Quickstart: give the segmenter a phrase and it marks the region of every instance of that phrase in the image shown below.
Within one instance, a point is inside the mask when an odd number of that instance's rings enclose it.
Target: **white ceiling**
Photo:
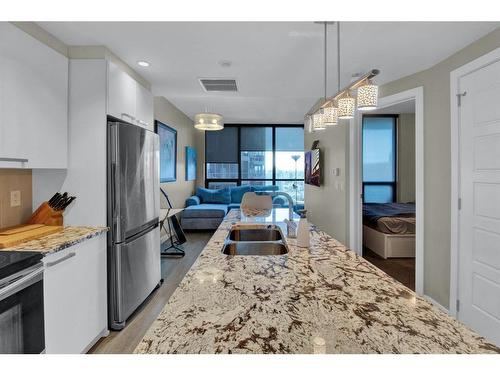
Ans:
[[[221,113],[227,123],[301,123],[304,114],[323,94],[323,25],[307,22],[114,22],[39,22],[42,27],[69,45],[105,45],[152,83],[154,94],[164,96],[190,117],[205,109]],[[353,74],[375,68],[382,70],[376,82],[382,84],[428,68],[498,27],[500,23],[468,22],[346,22],[341,24],[342,86],[350,81]],[[236,78],[239,88],[239,93],[206,93],[201,87],[197,78]],[[329,95],[336,91],[336,41],[335,26],[329,26]],[[152,64],[147,69],[137,66],[137,60],[147,60]],[[219,65],[220,60],[229,60],[233,64],[227,68]]]

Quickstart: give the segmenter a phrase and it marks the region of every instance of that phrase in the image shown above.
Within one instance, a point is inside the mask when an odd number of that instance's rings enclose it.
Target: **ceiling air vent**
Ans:
[[[201,85],[206,92],[238,92],[236,81],[233,79],[199,79]]]

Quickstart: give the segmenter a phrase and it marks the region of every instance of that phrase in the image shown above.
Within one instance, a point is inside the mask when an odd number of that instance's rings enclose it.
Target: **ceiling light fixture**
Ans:
[[[149,67],[150,65],[150,63],[146,61],[142,60],[140,61],[138,61],[137,64],[142,67]]]
[[[315,131],[318,130],[322,130],[326,129],[326,127],[324,123],[324,117],[322,113],[318,112],[318,113],[313,114],[312,119],[313,117],[313,128]]]
[[[362,111],[366,111],[373,110],[377,108],[378,100],[378,86],[373,84],[371,80],[367,80],[365,84],[357,89],[357,106],[358,110]]]
[[[200,113],[195,115],[194,120],[194,126],[196,129],[208,131],[215,131],[224,129],[224,124],[222,115],[214,113],[210,113],[206,112],[207,113]]]
[[[334,126],[338,124],[338,110],[334,104],[335,103],[331,103],[330,105],[323,108],[322,109],[323,118],[322,118],[324,126]],[[328,29],[327,31],[328,22],[324,22],[324,100],[326,103],[327,97],[327,90],[328,78],[327,73],[328,69],[327,56],[327,43]]]
[[[355,105],[355,100],[354,98],[350,96],[349,92],[348,90],[344,97],[340,98],[338,101],[338,118],[341,119],[351,119],[354,117]]]
[[[313,119],[311,115],[306,115],[304,121],[305,129],[309,132],[307,133],[312,133],[314,130],[313,125],[314,127],[313,120]]]
[[[221,60],[220,62],[219,60],[219,65],[224,68],[228,68],[231,67],[232,64],[231,61],[227,60]]]
[[[334,96],[327,98],[327,26],[333,22],[321,22],[324,26],[324,37],[325,67],[324,80],[324,97],[320,99],[316,103],[305,116],[306,120],[312,116],[314,130],[324,129],[326,126],[337,125],[340,119],[350,119],[354,118],[356,108],[361,111],[369,111],[377,108],[378,100],[378,86],[372,83],[372,79],[381,72],[377,69],[372,69],[368,73],[361,75],[348,85],[342,89],[340,88],[341,78],[341,63],[340,22],[336,22],[337,28],[337,81],[338,91]],[[351,91],[357,92],[357,106],[355,97],[351,96]],[[316,116],[317,113],[322,116]],[[321,124],[318,123],[321,119]]]
[[[334,126],[338,124],[338,108],[332,105],[327,107],[323,108],[324,124],[327,126]]]

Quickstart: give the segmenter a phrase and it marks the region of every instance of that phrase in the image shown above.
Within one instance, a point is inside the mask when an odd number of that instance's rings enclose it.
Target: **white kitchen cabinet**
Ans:
[[[103,234],[58,252],[44,257],[44,305],[46,353],[50,354],[63,353],[85,353],[101,337],[107,334],[107,291],[106,256],[106,235]]]
[[[137,84],[135,80],[114,63],[110,62],[108,64],[108,114],[117,118],[134,124],[136,120],[136,88]]]
[[[154,118],[153,97],[152,93],[145,87],[138,83],[136,90],[136,113],[138,124],[143,127],[152,131],[154,131]]]
[[[10,23],[0,23],[0,167],[9,168],[67,168],[68,90],[68,59]]]
[[[140,84],[113,62],[108,62],[108,106],[107,110],[108,114],[119,119],[144,127],[154,131],[153,116],[153,97],[150,91]]]

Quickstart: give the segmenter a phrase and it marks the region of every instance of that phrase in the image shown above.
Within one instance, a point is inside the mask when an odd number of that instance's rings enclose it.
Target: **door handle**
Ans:
[[[75,256],[76,254],[75,252],[71,252],[65,256],[55,261],[51,262],[47,262],[46,264],[47,268],[54,266],[71,258]]]
[[[16,158],[0,157],[0,161],[11,162],[18,162],[25,163],[29,161],[27,158]]]
[[[122,118],[125,117],[127,117],[133,121],[136,119],[135,117],[127,113],[123,113],[121,114]]]

